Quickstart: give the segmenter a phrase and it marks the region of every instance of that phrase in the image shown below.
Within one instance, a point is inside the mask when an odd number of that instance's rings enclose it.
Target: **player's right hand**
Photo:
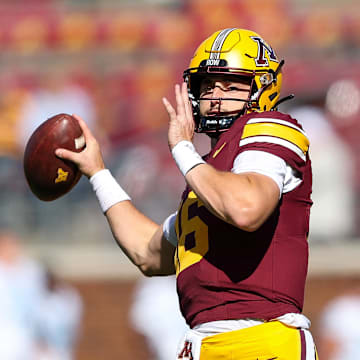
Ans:
[[[166,98],[162,99],[169,116],[168,143],[171,151],[174,146],[182,140],[191,141],[193,140],[194,132],[194,126],[195,126],[193,118],[192,107],[189,98],[187,87],[187,83],[183,82],[181,86],[178,84],[175,85],[176,111],[174,108]]]
[[[82,130],[85,140],[86,147],[79,153],[70,151],[66,149],[60,148],[55,150],[55,154],[60,158],[74,162],[82,173],[89,178],[99,171],[105,168],[104,163],[99,144],[93,135],[83,119],[79,116],[73,114],[72,116],[77,119]]]

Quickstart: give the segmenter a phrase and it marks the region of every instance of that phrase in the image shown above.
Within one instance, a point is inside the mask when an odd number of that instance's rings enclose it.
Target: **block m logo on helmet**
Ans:
[[[178,359],[188,360],[192,360],[194,359],[192,353],[192,344],[190,341],[186,341],[185,340],[183,349],[181,351],[178,356]]]
[[[275,62],[279,62],[275,53],[273,49],[267,44],[265,42],[261,37],[253,36],[249,37],[258,44],[258,50],[257,57],[255,60],[256,65],[259,66],[269,66],[269,63],[267,58],[265,55],[266,52],[270,60]]]

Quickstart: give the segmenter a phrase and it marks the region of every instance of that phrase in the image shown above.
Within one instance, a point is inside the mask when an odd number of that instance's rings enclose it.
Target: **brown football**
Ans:
[[[52,201],[62,196],[70,191],[80,179],[81,174],[77,167],[74,163],[59,158],[54,154],[56,148],[65,148],[74,151],[80,152],[85,146],[85,140],[77,120],[69,114],[58,114],[48,119],[39,126],[33,133],[29,139],[25,149],[23,161],[25,176],[32,192],[41,200],[46,201]]]

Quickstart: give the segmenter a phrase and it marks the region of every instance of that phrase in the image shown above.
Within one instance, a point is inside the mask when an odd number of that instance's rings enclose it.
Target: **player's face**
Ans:
[[[242,110],[246,103],[245,101],[249,99],[250,85],[250,81],[246,80],[239,80],[238,78],[221,76],[211,76],[213,77],[208,77],[202,80],[200,87],[200,111],[201,115],[205,116],[218,115],[219,113],[224,114],[228,114],[237,113]]]

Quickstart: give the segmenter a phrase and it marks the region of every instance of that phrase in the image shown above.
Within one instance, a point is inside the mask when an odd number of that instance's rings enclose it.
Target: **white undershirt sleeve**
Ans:
[[[280,196],[284,193],[289,192],[296,188],[301,183],[301,179],[294,169],[281,158],[277,156],[267,152],[255,150],[248,150],[239,154],[235,159],[233,165],[232,172],[236,174],[251,172],[259,173],[267,176],[273,179],[279,188],[280,192]]]
[[[175,229],[175,224],[177,213],[178,212],[174,212],[174,213],[167,217],[164,222],[163,225],[163,233],[166,240],[176,247],[178,243],[177,237]]]

